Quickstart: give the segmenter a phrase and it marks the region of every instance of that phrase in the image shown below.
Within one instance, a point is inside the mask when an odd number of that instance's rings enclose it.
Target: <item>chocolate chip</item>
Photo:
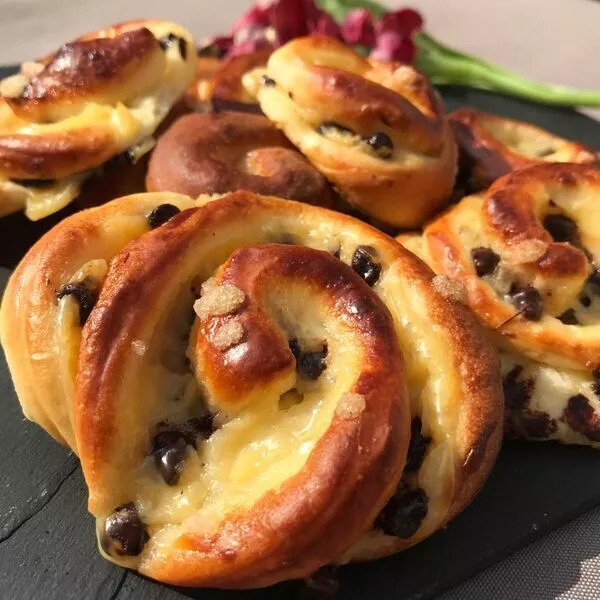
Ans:
[[[205,46],[197,48],[197,57],[208,57],[223,58],[226,53],[226,49],[218,45],[220,44],[210,44]]]
[[[299,360],[301,353],[301,348],[299,342],[297,338],[293,338],[293,339],[289,341],[289,346],[292,353],[296,360]]]
[[[372,248],[368,246],[359,246],[355,251],[352,258],[352,267],[354,271],[362,277],[369,286],[373,286],[379,279],[381,272],[381,264],[375,261],[376,251]]]
[[[598,366],[592,371],[592,375],[594,379],[594,381],[592,384],[592,389],[596,395],[596,396],[600,397],[600,366]]]
[[[499,255],[490,249],[483,247],[478,247],[471,250],[471,256],[477,275],[480,277],[493,273],[499,263],[500,259]]]
[[[598,295],[600,292],[600,269],[594,267],[594,269],[587,279],[587,283],[593,287],[593,291]]]
[[[332,251],[332,255],[339,260],[341,255],[341,248],[337,248],[336,250]]]
[[[394,146],[393,142],[389,136],[381,131],[365,139],[367,144],[379,158],[386,159],[390,158],[393,154],[394,150]]]
[[[503,378],[503,388],[505,403],[508,408],[517,409],[525,408],[532,395],[534,387],[534,380],[530,378],[523,380],[519,380],[524,368],[519,365],[515,365]]]
[[[340,124],[328,121],[323,123],[317,128],[317,132],[322,135],[325,135],[329,133],[336,132],[338,133],[355,135],[354,131]]]
[[[168,221],[181,211],[179,208],[171,204],[166,203],[156,206],[147,216],[148,223],[152,229],[157,228]]]
[[[375,521],[374,527],[382,531],[387,535],[406,539],[412,537],[418,530],[428,511],[428,496],[422,488],[410,489],[402,482],[394,496],[390,499]]]
[[[113,556],[118,555],[134,556],[138,555],[142,552],[144,544],[149,540],[149,536],[141,519],[134,503],[130,502],[117,508],[105,521],[100,537],[100,542],[103,549],[107,554]]]
[[[408,453],[408,457],[405,469],[412,472],[418,471],[422,464],[426,452],[432,438],[422,436],[422,420],[418,417],[413,417],[411,424],[411,438]]]
[[[536,153],[536,157],[541,158],[547,157],[548,156],[556,152],[557,151],[553,148],[549,147],[541,150]]]
[[[579,299],[579,301],[582,306],[586,308],[590,307],[591,303],[591,299],[590,297],[586,295],[582,295]]]
[[[187,445],[196,447],[198,440],[206,440],[214,431],[212,414],[191,419],[184,423],[178,424],[164,422],[157,424],[157,429],[152,441],[151,455],[164,481],[169,485],[177,484],[185,462]]]
[[[79,317],[80,325],[84,325],[88,318],[96,302],[96,297],[92,290],[82,282],[76,283],[69,283],[62,286],[56,294],[57,299],[61,299],[66,296],[73,296],[77,301],[79,309]]]
[[[275,80],[264,74],[261,78],[262,82],[265,87],[274,87],[277,85]]]
[[[563,413],[563,420],[575,431],[583,435],[593,442],[600,442],[600,416],[594,410],[586,396],[578,394],[569,398],[567,406]]]
[[[330,565],[326,565],[305,579],[306,586],[320,595],[327,596],[335,595],[339,589],[339,582],[337,576],[337,567]]]
[[[170,47],[175,43],[177,43],[179,52],[182,59],[186,61],[187,55],[187,43],[185,39],[170,32],[168,35],[164,37],[159,39],[158,41],[162,49],[165,50]]]
[[[328,352],[328,346],[324,342],[321,351],[313,351],[303,352],[297,339],[295,338],[289,341],[289,347],[296,360],[296,369],[301,375],[311,380],[316,380],[326,368],[326,359]]]
[[[556,420],[550,417],[547,413],[540,411],[526,409],[508,413],[505,428],[505,434],[507,438],[522,439],[548,439],[557,431],[558,427]]]
[[[570,242],[574,243],[578,242],[579,237],[578,232],[578,226],[573,220],[566,216],[561,214],[550,214],[545,217],[543,224],[544,228],[549,232],[555,242]]]
[[[522,315],[529,320],[536,321],[541,319],[543,311],[543,303],[542,298],[538,290],[531,285],[521,286],[513,284],[509,293],[512,298],[513,304]]]
[[[574,309],[570,308],[565,311],[557,317],[562,323],[569,325],[576,325],[580,324],[580,323],[576,316]]]

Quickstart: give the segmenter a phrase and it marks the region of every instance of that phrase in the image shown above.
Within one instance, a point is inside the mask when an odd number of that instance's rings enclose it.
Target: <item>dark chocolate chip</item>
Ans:
[[[377,518],[374,525],[376,529],[380,530],[387,535],[406,539],[412,537],[418,530],[428,511],[428,496],[422,488],[409,489],[406,484],[401,484],[395,495],[389,501]]]
[[[197,56],[202,57],[209,57],[222,58],[227,53],[226,49],[222,47],[217,44],[210,44],[205,46],[197,48]]]
[[[426,452],[432,438],[422,436],[422,420],[418,417],[413,417],[411,424],[411,438],[408,453],[408,457],[405,469],[412,472],[418,471],[422,464]]]
[[[390,158],[393,154],[394,150],[394,146],[393,142],[389,136],[382,132],[378,132],[373,135],[365,139],[366,142],[378,157],[384,159]]]
[[[157,228],[167,222],[181,211],[179,208],[171,204],[166,203],[156,206],[147,216],[148,223],[152,229]]]
[[[301,352],[301,348],[299,342],[297,338],[293,338],[293,339],[289,341],[289,346],[292,353],[296,360],[300,359]]]
[[[593,442],[600,442],[600,415],[594,411],[587,397],[581,394],[578,394],[569,398],[567,406],[563,413],[563,420],[575,431],[583,435]]]
[[[276,85],[276,81],[265,74],[261,77],[262,82],[265,87],[275,87]]]
[[[297,370],[300,374],[308,379],[315,380],[319,377],[326,368],[326,359],[328,352],[328,347],[325,342],[320,351],[302,351],[299,341],[295,338],[289,341],[289,346],[292,353],[296,360],[296,366]]]
[[[522,315],[529,320],[536,321],[540,320],[543,312],[543,300],[538,290],[531,285],[521,286],[513,284],[510,291],[513,304]]]
[[[184,61],[187,57],[187,43],[185,39],[170,32],[168,35],[164,37],[159,39],[158,41],[162,49],[165,50],[171,46],[175,43],[177,43],[179,52]]]
[[[471,250],[471,256],[477,275],[480,277],[493,273],[499,263],[500,259],[499,255],[490,249],[483,247],[478,247]]]
[[[208,439],[214,430],[212,414],[191,419],[184,423],[174,424],[165,422],[159,423],[152,441],[151,455],[164,481],[169,485],[177,484],[185,462],[187,444],[196,448],[198,440]]]
[[[547,157],[548,156],[556,152],[557,151],[553,148],[549,147],[550,148],[545,148],[541,150],[536,153],[536,157],[541,158]]]
[[[577,243],[579,238],[578,227],[576,223],[570,218],[561,214],[550,214],[545,217],[543,224],[544,228],[549,232],[555,242],[566,242]]]
[[[352,267],[354,271],[362,277],[369,286],[373,286],[379,279],[381,272],[381,264],[375,261],[376,252],[374,249],[368,246],[359,246],[355,251],[352,258]]]
[[[333,596],[339,591],[339,582],[337,576],[337,570],[335,566],[330,565],[326,565],[305,579],[306,586],[318,594],[324,596]]]
[[[556,420],[551,418],[547,413],[540,411],[525,409],[508,413],[505,428],[505,435],[510,438],[519,439],[548,439],[557,431],[558,427]]]
[[[515,365],[503,378],[503,387],[505,403],[508,408],[515,409],[520,409],[525,408],[532,395],[534,387],[534,380],[530,378],[529,379],[519,380],[524,368],[519,365]]]
[[[333,131],[344,134],[349,134],[354,135],[354,131],[340,124],[333,122],[328,121],[323,123],[317,128],[317,132],[322,135],[326,134]]]
[[[590,307],[591,303],[591,299],[590,297],[586,295],[582,295],[579,299],[579,301],[582,306],[586,308]]]
[[[88,318],[96,302],[96,297],[92,290],[82,282],[70,283],[63,285],[56,294],[57,299],[61,299],[66,296],[73,296],[77,301],[79,309],[79,317],[80,325],[84,325]]]
[[[592,371],[592,375],[594,379],[594,381],[592,384],[592,389],[596,396],[600,397],[600,366],[598,366]]]
[[[134,503],[130,502],[117,508],[105,521],[100,537],[100,542],[103,549],[108,555],[115,556],[134,556],[138,555],[142,552],[144,544],[149,540],[149,536],[141,519]]]
[[[570,308],[565,311],[557,317],[562,323],[569,325],[576,325],[580,324],[580,323],[576,316],[574,309]]]
[[[592,288],[596,294],[600,294],[600,269],[594,267],[594,269],[587,279],[587,283],[594,287]]]

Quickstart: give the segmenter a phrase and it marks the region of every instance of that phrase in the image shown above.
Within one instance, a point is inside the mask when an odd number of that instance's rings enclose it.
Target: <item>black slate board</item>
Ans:
[[[175,589],[157,584],[102,560],[96,551],[93,520],[86,510],[86,489],[77,460],[69,451],[55,443],[37,426],[24,420],[17,402],[2,351],[0,354],[0,502],[0,598],[12,599],[78,600],[84,598],[103,600],[125,599],[172,600],[188,597],[206,600],[273,600],[309,597],[303,584],[291,582],[268,589],[245,592]],[[472,505],[443,531],[416,547],[400,555],[369,564],[341,568],[339,598],[361,600],[374,597],[384,600],[413,600],[430,598],[592,507],[600,505],[599,455],[597,451],[554,444],[528,444],[513,443],[506,446],[487,485]],[[600,148],[600,124],[569,110],[548,108],[471,90],[444,88],[443,94],[449,108],[468,105],[530,121],[563,135]],[[0,266],[0,291],[4,286],[10,270]]]

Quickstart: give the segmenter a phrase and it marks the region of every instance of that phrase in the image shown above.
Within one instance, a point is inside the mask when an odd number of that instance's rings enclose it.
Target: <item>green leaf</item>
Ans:
[[[321,5],[321,7],[329,13],[339,22],[344,19],[348,12],[357,8],[363,8],[371,12],[374,18],[379,18],[389,9],[379,3],[372,0],[317,0],[317,3]]]

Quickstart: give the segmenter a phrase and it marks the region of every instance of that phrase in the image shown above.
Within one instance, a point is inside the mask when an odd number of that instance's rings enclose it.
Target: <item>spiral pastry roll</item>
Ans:
[[[487,187],[495,180],[513,170],[545,162],[592,164],[600,164],[598,153],[582,144],[564,139],[532,124],[468,108],[462,108],[448,115],[458,145],[461,157],[461,178],[466,180],[469,191],[476,191]]]
[[[240,189],[322,205],[331,205],[332,193],[327,181],[287,140],[285,136],[263,116],[242,114],[238,112],[215,113],[186,115],[173,124],[160,139],[151,156],[146,182],[148,191],[174,191],[195,197],[201,194],[220,194]]]
[[[155,130],[192,81],[196,61],[193,39],[185,29],[166,21],[133,21],[89,34],[63,46],[55,53],[37,62],[23,63],[20,73],[0,82],[0,215],[24,209],[29,219],[36,220],[62,209],[77,196],[85,179],[110,159],[125,152],[135,161],[152,147]]]
[[[246,91],[242,83],[242,78],[249,70],[266,65],[271,52],[270,50],[260,50],[250,53],[230,57],[224,60],[213,57],[203,56],[198,56],[196,80],[188,90],[187,101],[192,107],[207,110],[235,110],[260,114],[261,111],[255,99]]]
[[[60,404],[68,404],[74,418],[64,417],[60,436],[74,440],[90,492],[89,508],[96,517],[100,548],[107,558],[156,579],[184,586],[253,587],[308,575],[326,563],[371,558],[397,551],[434,532],[465,506],[484,482],[498,450],[503,423],[500,373],[496,355],[463,300],[459,284],[438,276],[392,239],[356,219],[307,204],[238,192],[177,214],[194,201],[174,194],[148,194],[121,199],[65,219],[33,248],[10,280],[0,315],[0,332],[19,395],[27,414],[49,429]],[[61,393],[49,394],[59,359],[64,361]],[[48,359],[46,378],[32,377],[32,367]]]
[[[600,446],[600,270],[600,232],[599,227],[600,170],[590,166],[558,163],[532,166],[505,176],[497,181],[483,194],[469,196],[426,227],[422,237],[402,238],[405,245],[422,256],[436,271],[463,281],[467,289],[470,306],[488,328],[501,351],[503,366],[507,432],[510,436],[536,440],[555,439],[568,443]]]
[[[271,54],[266,69],[258,69],[246,75],[243,80],[248,90],[257,97],[262,110],[337,188],[345,200],[366,215],[384,223],[399,227],[416,227],[442,207],[450,196],[455,179],[456,153],[451,131],[440,100],[423,75],[407,65],[369,61],[333,38],[313,36],[294,40]]]

